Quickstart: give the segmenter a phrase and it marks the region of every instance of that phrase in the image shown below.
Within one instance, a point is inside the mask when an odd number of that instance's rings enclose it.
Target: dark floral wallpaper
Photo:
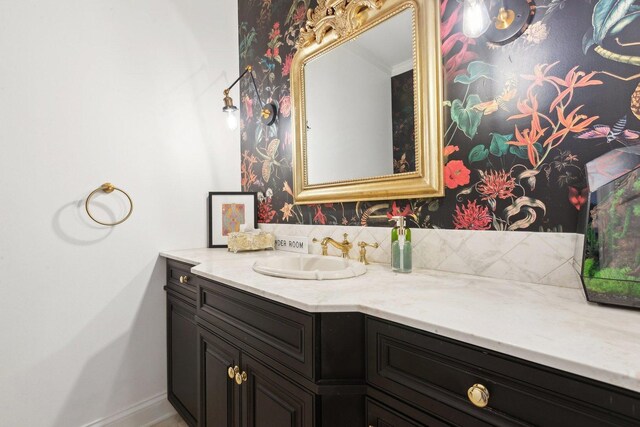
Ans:
[[[413,71],[411,70],[391,77],[391,82],[392,100],[391,98],[392,109],[392,138],[393,160],[393,173],[402,173],[416,170],[415,161],[415,139],[414,126],[415,128],[413,77]]]
[[[259,106],[247,79],[241,82],[242,190],[259,192],[259,221],[298,224],[328,224],[388,226],[388,216],[403,214],[412,227],[446,228],[484,230],[576,231],[580,214],[584,215],[586,196],[585,163],[614,148],[640,143],[640,19],[640,0],[539,0],[536,18],[527,32],[515,41],[505,46],[492,45],[482,38],[469,40],[462,33],[462,3],[455,0],[441,0],[441,33],[445,80],[445,172],[446,194],[445,198],[300,205],[294,205],[292,193],[292,138],[289,75],[296,37],[305,20],[306,9],[316,5],[312,0],[239,0],[240,66],[253,65],[262,97],[279,104],[279,118],[274,126],[266,127],[259,123]]]

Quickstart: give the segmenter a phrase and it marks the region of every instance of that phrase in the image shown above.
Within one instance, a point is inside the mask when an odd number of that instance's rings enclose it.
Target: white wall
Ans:
[[[206,246],[206,194],[212,190],[239,190],[239,133],[227,131],[221,111],[223,87],[235,79],[238,69],[236,0],[24,0],[0,2],[0,291],[0,426],[78,426],[112,414],[166,390],[164,272],[159,250]],[[108,179],[129,192],[136,206],[130,220],[112,229],[96,226],[84,214],[82,203],[88,193]],[[124,206],[115,195],[100,197],[95,206],[99,215],[121,215]]]
[[[391,68],[378,67],[363,54],[356,54],[358,48],[350,49],[348,43],[310,62],[305,66],[307,130],[307,155],[308,183],[313,184],[393,174],[393,145],[391,95]],[[350,70],[345,73],[338,70]]]

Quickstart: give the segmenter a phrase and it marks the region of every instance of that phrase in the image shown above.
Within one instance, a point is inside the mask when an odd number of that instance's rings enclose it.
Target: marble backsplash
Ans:
[[[507,232],[433,229],[412,229],[413,257],[413,267],[505,279],[565,287],[581,288],[579,273],[582,254],[582,236],[574,233]],[[305,236],[309,238],[310,253],[321,254],[320,245],[311,241],[314,237],[320,239],[329,236],[341,242],[344,233],[348,233],[349,240],[355,243],[350,257],[357,260],[358,254],[357,242],[378,243],[380,248],[367,248],[367,257],[370,263],[390,263],[390,228],[381,227],[326,226],[273,224],[259,224],[260,229],[272,232],[277,236]],[[339,255],[339,250],[329,246],[330,255]]]

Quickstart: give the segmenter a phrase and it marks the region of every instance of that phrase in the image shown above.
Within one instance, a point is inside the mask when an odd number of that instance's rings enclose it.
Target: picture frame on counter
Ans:
[[[228,237],[229,233],[236,232],[246,229],[257,229],[257,192],[209,192],[207,204],[208,218],[208,248],[225,248],[228,244]]]

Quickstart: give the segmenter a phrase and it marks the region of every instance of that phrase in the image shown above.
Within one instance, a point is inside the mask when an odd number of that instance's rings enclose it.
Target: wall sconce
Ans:
[[[238,120],[236,116],[238,109],[233,103],[233,99],[229,96],[229,92],[247,73],[249,74],[259,102],[261,106],[261,119],[262,123],[268,126],[272,125],[275,121],[277,116],[277,106],[273,103],[264,104],[261,99],[252,71],[252,66],[248,65],[245,70],[228,88],[223,91],[224,97],[223,101],[224,105],[222,111],[227,114],[227,125],[231,130],[235,130],[238,125]]]
[[[536,8],[534,0],[464,0],[463,33],[470,38],[477,38],[484,35],[489,42],[501,45],[506,44],[516,39],[525,32],[535,16]],[[486,1],[491,5],[487,7]]]

